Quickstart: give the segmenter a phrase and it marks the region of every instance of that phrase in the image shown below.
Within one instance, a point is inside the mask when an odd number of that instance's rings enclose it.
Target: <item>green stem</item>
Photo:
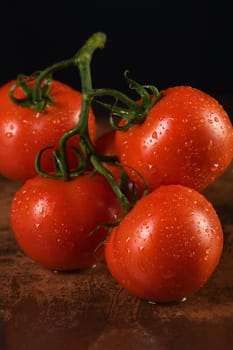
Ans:
[[[97,89],[93,90],[93,94],[95,97],[100,96],[109,96],[113,97],[134,110],[136,110],[140,108],[140,106],[133,100],[123,93],[115,89],[105,88],[100,88],[102,89]]]
[[[93,99],[99,96],[105,96],[112,97],[124,104],[128,108],[122,108],[118,106],[108,106],[112,111],[116,111],[120,116],[124,116],[127,122],[127,126],[137,122],[141,122],[148,110],[158,100],[159,96],[156,88],[150,86],[144,87],[132,80],[128,80],[133,88],[139,93],[142,99],[142,104],[138,103],[119,91],[114,89],[98,89],[94,90],[92,86],[91,67],[91,61],[95,50],[104,46],[107,37],[102,33],[94,33],[87,41],[79,51],[72,58],[53,65],[49,67],[39,74],[34,87],[33,94],[34,103],[42,97],[40,89],[43,81],[50,75],[57,70],[73,65],[78,68],[81,80],[82,104],[78,123],[75,127],[67,132],[60,138],[58,150],[54,150],[55,167],[56,175],[47,174],[41,169],[40,162],[44,149],[39,153],[36,159],[36,168],[39,173],[45,176],[62,179],[66,181],[85,172],[90,164],[94,167],[95,171],[102,174],[107,180],[119,201],[123,209],[123,217],[127,214],[132,206],[132,204],[116,182],[110,171],[104,166],[102,162],[113,162],[118,165],[117,157],[100,155],[92,143],[89,133],[88,127],[89,113]],[[79,135],[80,139],[80,147],[81,151],[77,149],[74,150],[79,160],[79,166],[75,171],[70,169],[67,158],[67,142],[73,135]],[[152,97],[147,93],[148,88],[152,93]],[[112,226],[117,223],[111,223]]]
[[[67,59],[54,64],[48,67],[44,70],[40,72],[35,82],[35,84],[32,90],[32,101],[34,105],[39,102],[43,99],[41,87],[41,85],[44,79],[45,79],[49,76],[52,76],[52,74],[60,70],[62,70],[71,66],[74,64],[74,58],[69,58],[71,59]]]
[[[126,196],[123,193],[119,187],[116,183],[110,171],[99,162],[98,158],[94,155],[92,155],[91,158],[91,162],[96,170],[98,172],[105,176],[105,177],[108,181],[110,185],[117,197],[123,209],[123,216],[124,216],[129,212],[130,208],[130,203]]]
[[[125,71],[125,76],[128,82],[130,88],[134,90],[140,95],[141,101],[136,102],[130,98],[126,95],[117,90],[108,88],[102,89],[97,89],[93,91],[95,101],[107,109],[111,112],[109,121],[111,125],[114,129],[122,130],[126,130],[130,128],[135,124],[142,123],[146,117],[149,111],[158,101],[161,97],[160,93],[156,87],[152,85],[148,85],[144,86],[131,79],[129,79]],[[116,102],[112,104],[102,102],[97,99],[95,99],[99,96],[110,96],[115,98]],[[113,115],[118,116],[126,122],[124,123],[116,124],[113,118]],[[126,106],[119,106],[117,103],[119,101]]]
[[[20,75],[17,80],[15,84],[12,85],[9,92],[9,96],[12,101],[13,102],[19,105],[32,108],[39,112],[43,112],[47,105],[53,102],[52,98],[49,94],[50,85],[53,73],[67,68],[71,66],[78,66],[80,59],[80,55],[82,60],[87,60],[91,61],[91,58],[96,48],[100,48],[104,46],[106,39],[106,35],[103,33],[95,33],[89,39],[84,47],[76,53],[73,57],[56,63],[48,67],[35,76],[29,77],[24,76]],[[18,86],[21,86],[25,93],[26,97],[22,99],[19,99],[14,96],[14,92]],[[33,88],[27,85],[28,80],[32,80],[33,77],[35,81]],[[84,58],[85,54],[89,57]],[[45,81],[44,85],[41,84]]]
[[[73,59],[73,64],[79,69],[81,81],[82,99],[82,105],[80,114],[79,121],[76,127],[70,130],[64,134],[60,140],[59,145],[61,161],[63,165],[64,176],[64,180],[67,180],[69,177],[69,166],[67,160],[66,151],[66,147],[68,139],[74,135],[80,135],[80,146],[84,145],[83,148],[85,154],[87,153],[94,152],[94,147],[91,142],[89,134],[88,125],[88,116],[92,101],[92,86],[91,71],[90,66],[92,58],[94,52],[97,48],[101,48],[105,45],[106,38],[105,34],[101,33],[96,33],[92,36],[91,36],[84,46],[77,52]],[[84,143],[83,140],[88,140]]]
[[[80,139],[80,146],[83,153],[94,167],[95,170],[100,173],[106,178],[117,197],[123,209],[124,215],[125,215],[129,212],[130,204],[127,198],[117,185],[110,171],[101,164],[102,160],[117,161],[116,157],[106,157],[99,154],[92,143],[89,133],[88,127],[89,113],[94,95],[94,91],[92,87],[91,69],[90,67],[93,54],[96,49],[103,47],[106,39],[106,36],[102,33],[95,33],[77,53],[74,57],[73,63],[79,70],[81,80],[82,102],[81,110],[78,124],[72,129],[65,133],[61,138],[59,144],[59,150],[54,151],[54,153],[59,170],[56,176],[60,178],[62,173],[63,180],[69,180],[73,175],[72,171],[70,171],[67,156],[67,142],[73,135],[79,135]],[[41,74],[37,82],[40,86],[40,83],[46,75],[46,72],[49,73],[51,68],[44,71],[45,73]],[[135,108],[135,104],[132,100],[132,104]],[[41,151],[38,158],[41,159]],[[83,166],[83,172],[87,169]],[[40,168],[37,163],[37,169],[41,169]],[[58,67],[56,64],[52,67]],[[121,99],[121,93],[118,94]],[[130,102],[128,98],[126,102]]]

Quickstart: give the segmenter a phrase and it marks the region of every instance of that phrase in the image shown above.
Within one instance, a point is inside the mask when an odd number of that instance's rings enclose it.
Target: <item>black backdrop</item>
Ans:
[[[129,69],[130,77],[144,84],[154,84],[160,89],[173,85],[184,84],[191,85],[217,95],[233,93],[232,80],[232,64],[233,60],[232,47],[233,32],[231,2],[226,0],[215,3],[211,1],[200,0],[183,2],[175,1],[141,1],[138,5],[133,1],[88,1],[49,1],[25,2],[19,1],[15,3],[9,2],[2,2],[0,12],[1,16],[0,27],[1,39],[0,84],[16,77],[18,73],[29,74],[36,70],[40,70],[55,62],[73,55],[90,35],[98,30],[106,33],[107,39],[106,48],[95,53],[92,64],[93,83],[95,87],[111,87],[128,91],[123,75],[124,70]],[[79,77],[74,70],[69,70],[58,74],[58,78],[74,86],[79,88]]]

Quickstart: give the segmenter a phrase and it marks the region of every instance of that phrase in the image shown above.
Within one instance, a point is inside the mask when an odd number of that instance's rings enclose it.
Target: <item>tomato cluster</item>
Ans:
[[[142,98],[134,102],[117,91],[108,89],[96,90],[92,89],[88,71],[90,62],[82,61],[82,56],[87,59],[86,51],[91,55],[96,47],[101,47],[101,40],[93,46],[92,37],[74,60],[81,72],[82,88],[79,92],[64,84],[52,79],[46,92],[47,102],[38,111],[35,97],[31,104],[27,101],[33,97],[36,82],[30,83],[31,90],[17,83],[10,99],[9,90],[16,81],[5,84],[0,90],[0,173],[9,178],[24,182],[13,198],[11,209],[11,224],[14,235],[23,251],[32,259],[46,268],[53,270],[76,270],[90,267],[102,258],[113,277],[128,291],[141,299],[158,302],[178,301],[199,289],[209,278],[215,270],[221,257],[223,246],[223,233],[220,220],[213,206],[201,193],[227,169],[233,157],[233,127],[225,110],[213,97],[191,86],[175,86],[159,92],[153,100],[153,88],[148,96],[145,89],[135,84]],[[112,129],[106,133],[97,122],[91,104],[102,95],[115,96],[128,106],[103,104],[117,116],[118,122],[111,120]],[[102,136],[96,139],[96,127]]]

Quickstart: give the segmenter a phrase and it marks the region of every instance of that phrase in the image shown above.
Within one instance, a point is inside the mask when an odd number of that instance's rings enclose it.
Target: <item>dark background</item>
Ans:
[[[51,1],[45,2],[15,3],[9,2],[1,4],[1,19],[0,23],[1,43],[1,55],[0,80],[1,84],[16,77],[18,73],[30,74],[34,71],[42,69],[53,63],[72,56],[83,44],[91,34],[97,31],[104,31],[107,36],[107,42],[105,48],[96,52],[93,59],[92,66],[93,85],[95,88],[104,87],[118,88],[125,92],[129,92],[123,73],[127,68],[130,73],[130,77],[143,84],[154,84],[160,89],[179,84],[192,85],[220,98],[227,101],[227,109],[232,108],[228,97],[233,93],[232,80],[232,65],[233,61],[232,46],[233,32],[231,2],[227,1],[216,2],[208,1],[145,1],[135,5],[135,1],[119,0],[115,3],[110,1]],[[75,87],[79,87],[79,75],[72,69],[60,73],[56,77]]]

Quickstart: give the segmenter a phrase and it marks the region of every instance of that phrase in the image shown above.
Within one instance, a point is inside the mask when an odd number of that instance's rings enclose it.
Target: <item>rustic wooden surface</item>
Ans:
[[[225,174],[205,191],[205,195],[214,205],[220,217],[225,235],[224,251],[218,268],[205,285],[197,292],[182,303],[169,305],[149,304],[130,295],[113,280],[103,263],[82,272],[60,273],[49,271],[39,266],[23,254],[13,236],[9,222],[9,209],[12,197],[20,184],[0,177],[0,350],[74,350],[78,349],[87,350],[118,350],[148,350],[152,349],[165,350],[169,349],[208,350],[220,349],[227,350],[233,349],[233,168],[232,164]]]

